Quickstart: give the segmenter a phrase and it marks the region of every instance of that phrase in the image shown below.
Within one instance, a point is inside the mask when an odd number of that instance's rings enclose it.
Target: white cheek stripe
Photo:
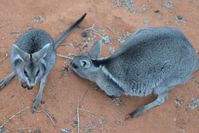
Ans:
[[[114,77],[113,76],[108,70],[105,66],[100,66],[100,68],[105,75],[107,76],[115,83],[121,88],[123,89],[128,88],[127,86],[120,81]]]

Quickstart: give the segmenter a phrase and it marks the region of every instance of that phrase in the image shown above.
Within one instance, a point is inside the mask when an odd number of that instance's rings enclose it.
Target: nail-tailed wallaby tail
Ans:
[[[52,37],[46,32],[44,30],[38,29],[32,29],[24,33],[14,44],[12,48],[10,59],[11,59],[11,63],[13,70],[13,72],[7,75],[4,79],[0,81],[0,89],[4,88],[16,75],[22,86],[24,88],[32,89],[40,80],[40,86],[39,91],[33,102],[32,111],[35,112],[37,107],[38,107],[41,102],[42,98],[42,94],[47,82],[48,76],[54,65],[56,60],[56,49],[59,45],[73,30],[75,28],[82,22],[86,15],[86,12],[84,15],[80,17],[77,21],[68,28],[59,36],[57,40],[53,41]]]

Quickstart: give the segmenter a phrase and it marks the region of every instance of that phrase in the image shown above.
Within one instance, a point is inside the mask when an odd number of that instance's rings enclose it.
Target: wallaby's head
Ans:
[[[32,53],[31,54],[24,51],[16,45],[13,45],[13,51],[15,54],[12,60],[12,64],[15,72],[17,76],[20,81],[23,88],[25,88],[32,89],[43,76],[45,72],[47,65],[46,67],[46,63],[44,59],[46,56],[49,50],[52,45],[49,43],[43,47],[43,48],[36,52]]]
[[[102,40],[100,40],[96,42],[95,43],[90,50],[91,51],[86,52],[74,57],[70,65],[70,66],[75,73],[81,77],[92,81],[95,81],[96,75],[99,69],[94,62],[95,62],[95,61],[98,57],[100,53],[101,50]]]

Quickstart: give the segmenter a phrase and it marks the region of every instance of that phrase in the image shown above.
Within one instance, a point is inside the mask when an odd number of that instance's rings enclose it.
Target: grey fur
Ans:
[[[1,89],[9,83],[12,79],[16,75],[18,79],[21,83],[21,87],[31,89],[39,82],[40,82],[40,88],[38,93],[33,102],[33,104],[32,111],[35,112],[40,103],[41,103],[43,91],[46,85],[47,80],[48,76],[54,65],[56,61],[56,48],[73,29],[78,26],[78,24],[82,22],[86,15],[85,13],[81,18],[80,18],[73,24],[67,29],[66,29],[60,37],[54,42],[51,36],[46,32],[40,29],[32,29],[26,32],[17,40],[13,46],[11,53],[11,64],[14,72],[13,72],[0,81],[0,87]]]
[[[180,30],[174,28],[162,27],[158,27],[156,28],[148,28],[139,30],[131,35],[122,45],[116,52],[109,56],[104,58],[100,58],[96,56],[100,54],[99,48],[102,42],[100,43],[96,43],[90,51],[75,57],[74,58],[71,64],[71,67],[74,72],[81,77],[87,79],[96,83],[107,95],[112,96],[119,96],[123,95],[130,96],[147,96],[151,94],[157,95],[157,98],[152,102],[136,110],[128,115],[128,118],[136,117],[142,114],[148,110],[161,104],[166,100],[167,94],[175,85],[184,83],[191,78],[192,74],[198,69],[198,59],[196,53],[194,49],[184,35]],[[96,51],[95,53],[92,51]]]

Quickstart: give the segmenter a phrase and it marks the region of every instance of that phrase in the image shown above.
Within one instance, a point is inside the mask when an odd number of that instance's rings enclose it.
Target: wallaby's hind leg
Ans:
[[[165,94],[158,95],[158,97],[152,102],[146,105],[144,105],[144,106],[137,109],[129,114],[128,115],[126,118],[127,119],[133,118],[137,117],[141,115],[145,112],[153,108],[162,104],[166,101],[167,97],[167,93],[163,93]]]
[[[37,95],[33,101],[32,110],[33,113],[36,112],[38,107],[41,103],[43,91],[46,85],[48,74],[46,75],[41,79],[39,91],[37,94]]]
[[[13,72],[9,74],[4,78],[5,79],[0,80],[0,90],[2,90],[6,85],[10,83],[11,80],[15,77],[15,73]]]
[[[189,79],[190,77],[188,74],[187,76],[182,78],[178,78],[173,76],[174,77],[169,77],[168,79],[163,82],[158,86],[154,89],[153,94],[155,94],[159,96],[152,102],[148,104],[143,106],[143,107],[137,109],[133,112],[128,115],[127,118],[127,119],[132,118],[134,118],[140,115],[141,115],[148,110],[160,105],[165,102],[167,98],[167,94],[175,85],[183,83]]]

